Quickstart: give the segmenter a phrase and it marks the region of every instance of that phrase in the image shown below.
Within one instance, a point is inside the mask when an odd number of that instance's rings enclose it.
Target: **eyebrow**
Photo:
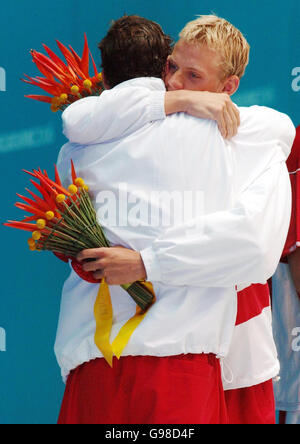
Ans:
[[[204,75],[206,73],[202,70],[200,70],[194,67],[186,67],[187,70],[195,71],[200,74]],[[169,58],[169,62],[174,64],[174,65],[178,66],[177,62],[175,60],[171,55]]]

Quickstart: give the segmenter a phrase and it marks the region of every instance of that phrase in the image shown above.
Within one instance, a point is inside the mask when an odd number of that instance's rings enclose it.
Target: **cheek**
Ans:
[[[169,81],[171,77],[171,75],[169,71],[167,69],[164,79],[166,87],[167,86],[168,86]]]
[[[168,61],[165,66],[164,77],[166,80],[166,76],[169,75],[170,72],[169,63]]]
[[[206,90],[212,92],[217,92],[217,93],[221,92],[222,88],[222,86],[220,80],[214,76],[214,77],[207,81],[206,84]]]
[[[185,89],[189,90],[200,91],[206,91],[207,84],[206,83],[203,79],[196,79],[190,80],[192,79],[186,79],[185,82]]]

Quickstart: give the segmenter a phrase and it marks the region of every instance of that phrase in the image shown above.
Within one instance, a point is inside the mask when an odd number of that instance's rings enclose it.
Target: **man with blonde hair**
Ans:
[[[181,40],[189,44],[204,45],[208,48],[215,51],[220,58],[218,67],[221,76],[224,79],[234,75],[241,79],[245,73],[246,68],[249,62],[249,54],[250,46],[246,39],[240,31],[225,19],[212,15],[201,16],[197,19],[188,23],[179,34]]]
[[[77,145],[67,144],[60,153],[59,168],[65,172],[71,155],[84,176],[105,184],[105,177],[113,177],[102,168],[97,175],[96,170],[103,160],[109,168],[108,158],[120,149],[119,140],[131,141],[130,151],[118,154],[134,165],[156,152],[159,171],[146,170],[141,181],[154,180],[155,187],[164,177],[163,172],[175,186],[184,179],[186,186],[193,188],[197,176],[206,194],[204,214],[196,214],[196,221],[203,229],[187,235],[190,221],[159,230],[153,241],[154,230],[142,219],[140,227],[130,232],[128,245],[134,249],[118,248],[87,250],[78,255],[85,271],[93,271],[96,279],[105,278],[109,285],[118,285],[146,278],[153,283],[158,292],[158,303],[151,308],[146,324],[134,333],[118,365],[125,365],[126,361],[138,363],[141,354],[156,365],[168,362],[168,357],[180,357],[171,364],[177,376],[187,374],[174,389],[178,392],[178,401],[183,394],[200,388],[204,374],[193,360],[195,356],[205,352],[210,360],[216,356],[221,359],[224,371],[229,368],[232,378],[223,378],[229,388],[253,385],[254,378],[271,378],[270,372],[278,372],[268,311],[262,313],[260,305],[255,303],[249,316],[247,301],[251,298],[257,303],[252,283],[264,283],[274,272],[279,261],[289,224],[290,194],[289,182],[285,164],[295,135],[294,128],[287,116],[262,107],[240,108],[241,122],[238,134],[229,142],[209,138],[208,134],[199,130],[199,136],[189,127],[182,126],[181,121],[194,125],[194,120],[179,114],[165,119],[165,114],[181,111],[209,116],[214,95],[227,97],[220,109],[217,121],[224,128],[224,108],[234,123],[238,121],[236,107],[231,108],[229,96],[236,91],[247,64],[249,49],[233,26],[219,18],[203,17],[185,28],[188,37],[182,37],[169,57],[165,81],[169,93],[165,93],[162,82],[155,79],[131,79],[106,92],[99,98],[85,99],[74,104],[64,114],[65,135]],[[206,413],[202,403],[192,407],[187,396],[184,409],[181,402],[174,402],[171,408],[163,394],[168,392],[173,371],[163,376],[166,385],[154,384],[152,377],[159,373],[151,371],[151,403],[145,396],[138,411],[142,418],[146,411],[152,421],[154,410],[162,422],[169,417],[168,410],[172,408],[172,419],[177,423],[186,421],[186,412],[193,423],[194,413],[199,413],[198,420],[209,421],[216,393],[207,396]],[[66,306],[57,340],[57,354],[69,366],[67,351],[72,347],[72,361],[77,354],[76,339],[64,336],[67,330],[77,332],[78,314],[70,315],[70,299],[76,283],[73,277],[66,286],[65,302]],[[260,319],[254,346],[260,341],[267,356],[260,364],[269,364],[263,375],[251,372],[258,364],[251,361],[253,325],[242,338],[234,323],[242,324],[248,317]],[[79,392],[81,375],[87,380],[90,368],[93,379],[102,363],[98,361],[77,369],[68,382],[68,393],[63,410],[78,409],[78,404],[71,401],[84,393]],[[157,146],[156,138],[149,153],[141,155],[142,146],[162,125],[161,120],[171,125],[162,145]],[[84,344],[82,336],[78,347],[81,363],[99,357],[91,348],[90,338],[87,338],[87,354],[83,356]],[[122,238],[121,227],[116,227],[110,232],[115,246]],[[223,317],[215,315],[227,300],[233,310]],[[164,288],[172,287],[170,304],[166,313]],[[208,168],[207,157],[215,154],[222,144],[222,157],[216,156]],[[268,404],[265,418],[257,416],[255,422],[271,422]],[[123,163],[116,160],[111,171],[122,167],[122,174],[126,174]],[[165,148],[174,144],[173,155],[165,157]],[[105,63],[103,69],[107,88],[111,86]],[[231,39],[243,45],[245,51],[239,54],[238,45],[230,45]],[[221,28],[227,28],[227,40],[223,32],[224,46],[220,44]],[[195,148],[199,142],[204,150],[198,159]],[[140,169],[135,167],[135,174],[131,173],[129,181],[135,181]],[[236,315],[237,298],[245,303]],[[137,232],[139,237],[146,233],[146,241],[135,242]],[[223,343],[224,333],[230,325],[232,332]],[[191,372],[199,377],[199,382],[191,381]],[[201,43],[190,42],[198,35],[202,37]],[[210,361],[206,368],[208,376],[214,363]],[[146,382],[142,392],[148,394]],[[77,303],[84,304],[84,298],[79,298]],[[204,26],[209,32],[200,34]],[[202,120],[204,127],[212,123]],[[239,349],[234,349],[240,337]],[[186,146],[184,157],[181,149]],[[197,291],[193,300],[193,288]],[[235,361],[230,354],[239,358]],[[173,162],[178,163],[176,171]],[[135,395],[135,400],[143,398]]]
[[[251,285],[239,287],[238,295],[238,309],[235,330],[229,354],[224,360],[224,367],[223,384],[226,391],[226,397],[230,419],[234,423],[275,423],[275,409],[272,379],[279,373],[279,365],[272,335],[270,298],[268,285],[265,278],[264,284],[251,284],[264,281],[250,280]],[[169,57],[169,68],[166,78],[168,91],[187,89],[200,90],[204,89],[216,92],[225,92],[231,96],[238,88],[249,61],[250,46],[240,31],[227,21],[215,16],[202,16],[186,25],[180,34],[180,39],[173,52]],[[244,139],[249,144],[257,144],[272,140],[269,134],[262,135],[259,126],[252,126],[252,122],[248,121],[250,130]],[[245,143],[240,137],[247,126],[245,121],[234,141]],[[263,109],[253,108],[254,113],[260,113]],[[197,72],[191,77],[191,65]],[[262,117],[262,125],[266,123],[267,115]],[[257,331],[263,332],[257,341]]]

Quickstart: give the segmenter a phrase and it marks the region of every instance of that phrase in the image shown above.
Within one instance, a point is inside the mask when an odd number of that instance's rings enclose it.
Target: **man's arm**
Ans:
[[[139,129],[149,122],[166,118],[164,107],[165,91],[149,91],[149,89],[140,87],[128,87],[126,88],[115,89],[104,91],[99,97],[93,96],[79,100],[68,107],[63,113],[62,117],[64,135],[68,138],[70,142],[85,145],[107,142],[113,139],[124,137]],[[116,127],[115,122],[117,118],[118,126]]]
[[[167,114],[172,114],[176,112],[185,112],[196,117],[211,119],[216,121],[223,137],[228,138],[235,135],[238,127],[238,135],[232,140],[237,144],[246,144],[258,147],[264,150],[264,142],[269,143],[273,139],[287,160],[291,149],[291,141],[290,119],[286,115],[269,108],[256,106],[248,108],[238,108],[241,112],[241,126],[239,113],[236,106],[232,103],[228,95],[216,93],[191,91],[177,91],[167,92],[163,90],[152,91],[144,87],[127,87],[104,91],[100,97],[89,97],[78,101],[69,106],[64,112],[62,116],[64,133],[70,142],[85,145],[109,141],[116,138],[123,137],[139,129],[149,122],[164,119]],[[112,123],[118,118],[118,128]],[[292,134],[293,139],[296,134]]]
[[[165,98],[165,113],[168,115],[179,112],[184,112],[192,116],[200,118],[215,120],[222,135],[226,139],[230,139],[236,135],[240,124],[240,114],[237,107],[232,102],[228,94],[214,93],[203,91],[199,92],[195,91],[181,90],[167,92]]]
[[[291,196],[290,182],[285,163],[281,162],[273,165],[242,193],[237,203],[232,209],[207,215],[195,220],[195,224],[204,228],[191,231],[189,223],[166,230],[152,245],[139,253],[120,248],[89,250],[80,253],[79,261],[92,257],[96,261],[83,265],[87,271],[94,271],[97,279],[106,278],[109,284],[118,285],[146,278],[152,282],[160,282],[170,285],[181,286],[225,287],[249,283],[263,283],[274,274],[282,252],[290,222]]]
[[[102,270],[96,273],[97,279],[105,276],[110,284],[124,284],[123,279],[129,282],[147,277],[151,281],[159,281],[172,285],[223,286],[265,282],[274,272],[281,256],[288,229],[291,209],[291,190],[289,177],[284,159],[283,148],[290,150],[295,136],[295,128],[288,117],[272,110],[274,129],[270,135],[267,130],[253,125],[251,118],[243,130],[247,140],[239,139],[239,156],[245,156],[237,162],[238,170],[248,176],[239,187],[241,195],[232,209],[207,215],[194,222],[205,230],[194,230],[193,235],[185,225],[167,230],[148,248],[139,253],[128,250],[99,250],[100,255],[94,264],[85,264],[89,271]],[[85,251],[79,259],[87,259],[89,252]],[[255,120],[260,122],[259,110]],[[126,255],[131,266],[126,266]],[[233,144],[232,152],[236,154],[236,148]],[[249,172],[248,158],[250,159],[251,171]],[[267,143],[268,138],[272,139]]]
[[[231,142],[236,146],[242,148],[240,151],[244,156],[243,148],[247,147],[251,152],[254,148],[257,156],[265,151],[266,147],[272,145],[278,147],[280,152],[283,153],[285,160],[287,160],[291,152],[296,133],[295,127],[288,115],[277,111],[271,108],[260,106],[253,106],[249,107],[240,107],[241,124],[237,135]]]
[[[188,284],[198,286],[230,286],[235,284],[254,283],[263,283],[274,274],[281,256],[289,226],[291,209],[291,192],[289,178],[285,163],[277,163],[267,170],[250,186],[243,192],[233,209],[209,215],[203,217],[203,232],[199,235],[187,236],[185,227],[179,227],[167,231],[162,238],[156,240],[151,247],[141,252],[148,279],[176,285]]]
[[[139,129],[149,122],[164,119],[167,115],[179,112],[185,112],[196,117],[215,120],[223,137],[230,138],[236,135],[240,122],[238,110],[227,94],[221,94],[206,92],[184,91],[177,91],[167,92],[163,90],[152,91],[146,88],[133,87],[120,88],[104,91],[101,96],[82,99],[69,106],[62,115],[64,135],[68,138],[70,142],[85,145],[109,141],[116,138],[123,137]],[[113,124],[118,118],[118,128]]]

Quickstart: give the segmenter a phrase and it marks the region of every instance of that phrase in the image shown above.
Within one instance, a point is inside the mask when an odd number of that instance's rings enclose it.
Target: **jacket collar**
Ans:
[[[157,90],[164,91],[166,90],[165,85],[162,79],[160,79],[152,77],[143,77],[139,78],[135,78],[124,82],[114,87],[113,89],[118,89],[135,86],[139,86],[149,88],[149,90]]]

